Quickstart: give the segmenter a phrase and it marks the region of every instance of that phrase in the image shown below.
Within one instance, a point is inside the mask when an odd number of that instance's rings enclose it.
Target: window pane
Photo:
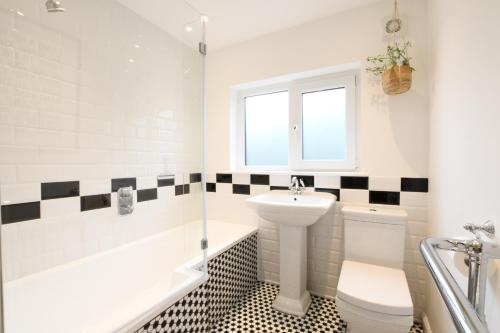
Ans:
[[[288,92],[286,91],[245,98],[246,165],[251,166],[288,165],[288,107],[289,103]]]
[[[302,94],[302,109],[303,147],[302,156],[304,160],[342,160],[346,158],[346,88],[338,88],[329,90],[306,93]]]

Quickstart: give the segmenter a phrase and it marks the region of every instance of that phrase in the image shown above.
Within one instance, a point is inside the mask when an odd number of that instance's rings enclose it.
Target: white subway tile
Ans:
[[[14,129],[13,127],[1,126],[0,127],[0,145],[9,145],[13,144],[15,140]]]
[[[71,197],[69,198],[65,198],[46,200],[41,200],[41,215],[43,219],[64,216],[72,215],[76,214],[80,212],[80,197]]]
[[[290,175],[288,174],[271,174],[270,177],[270,185],[273,186],[290,186],[291,180]]]
[[[251,185],[250,187],[251,195],[254,195],[266,193],[270,191],[270,186],[268,185]]]
[[[137,177],[137,189],[145,189],[156,188],[157,186],[157,177],[152,176],[149,176],[145,177]]]
[[[11,184],[16,182],[16,167],[12,165],[10,166],[0,165],[0,186],[3,186],[3,184]]]
[[[401,178],[399,177],[374,177],[370,176],[369,179],[369,189],[375,191],[390,191],[399,192],[401,189]]]
[[[341,189],[340,192],[340,197],[342,202],[354,203],[367,204],[369,203],[369,191],[367,190],[351,189]]]
[[[233,173],[232,176],[232,183],[235,184],[241,184],[245,185],[246,184],[250,184],[250,174],[246,173]]]
[[[428,201],[427,203],[428,197],[427,193],[413,192],[401,192],[400,201],[401,206],[412,206],[423,207],[427,207],[428,203]]]
[[[99,180],[84,180],[80,181],[80,195],[83,196],[101,194],[111,193],[111,180],[109,179],[101,179]]]
[[[318,188],[327,188],[340,189],[340,176],[322,175],[316,175],[314,178],[315,187]]]
[[[2,205],[19,203],[41,201],[41,183],[28,183],[26,184],[3,184],[0,188],[0,196]]]

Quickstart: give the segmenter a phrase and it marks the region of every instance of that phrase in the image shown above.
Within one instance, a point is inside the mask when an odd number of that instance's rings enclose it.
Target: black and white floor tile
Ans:
[[[342,320],[336,310],[334,301],[323,297],[312,296],[312,304],[306,316],[302,318],[282,313],[272,308],[272,303],[279,291],[279,287],[269,284],[258,282],[253,287],[247,294],[243,296],[240,300],[212,329],[211,333],[233,333],[244,332],[267,333],[297,333],[301,332],[336,333],[346,333],[346,324]],[[411,329],[410,333],[423,333],[423,328],[417,324]]]

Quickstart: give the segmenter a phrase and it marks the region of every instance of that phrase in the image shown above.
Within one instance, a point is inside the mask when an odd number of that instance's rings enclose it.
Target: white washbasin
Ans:
[[[305,316],[311,303],[310,293],[306,290],[307,280],[307,226],[311,225],[328,212],[337,199],[335,195],[329,193],[315,192],[304,192],[300,195],[292,195],[287,191],[280,190],[258,195],[247,199],[247,203],[256,210],[258,215],[264,219],[279,224],[280,238],[280,253],[285,255],[280,255],[280,291],[273,303],[273,307],[279,311],[298,316]]]
[[[314,223],[330,209],[336,200],[336,196],[330,193],[316,192],[304,192],[300,195],[291,195],[289,191],[281,190],[277,190],[263,194],[257,195],[247,199],[247,203],[256,210],[258,215],[263,219],[280,224],[292,226],[308,226]]]

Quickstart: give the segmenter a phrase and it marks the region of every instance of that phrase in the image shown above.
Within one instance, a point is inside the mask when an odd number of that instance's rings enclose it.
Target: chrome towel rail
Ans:
[[[480,232],[491,239],[495,233],[495,229],[493,223],[489,221],[482,225],[465,224],[464,228],[474,234],[474,238],[468,239],[427,238],[421,242],[420,250],[424,260],[452,317],[454,323],[459,333],[489,333],[484,313],[485,295],[488,263],[489,259],[500,259],[500,248],[498,244],[490,242],[483,242],[480,238]],[[467,297],[463,292],[443,262],[438,253],[437,249],[465,253],[465,263],[469,268]]]
[[[460,333],[489,333],[489,331],[484,323],[480,319],[472,304],[467,298],[460,288],[455,280],[442,261],[437,252],[437,248],[445,249],[451,245],[447,239],[431,238],[426,238],[421,243],[420,250],[426,264],[451,315],[454,323],[457,329]]]

